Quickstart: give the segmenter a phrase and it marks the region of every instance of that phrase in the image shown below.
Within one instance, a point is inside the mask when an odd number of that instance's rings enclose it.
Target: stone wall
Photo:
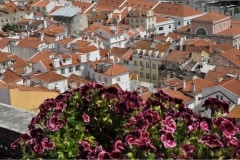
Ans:
[[[0,104],[0,159],[8,159],[10,158],[19,159],[21,154],[19,150],[11,150],[10,146],[12,142],[16,140],[21,134],[26,133],[27,133],[28,129],[28,125],[30,124],[31,120],[36,114],[36,113],[29,112],[27,111],[21,110],[12,106],[1,103]]]

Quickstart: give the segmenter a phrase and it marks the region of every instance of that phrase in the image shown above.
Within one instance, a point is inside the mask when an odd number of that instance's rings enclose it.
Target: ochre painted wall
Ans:
[[[15,89],[10,89],[10,101],[12,106],[30,111],[36,112],[38,111],[37,109],[42,102],[43,104],[43,101],[49,98],[54,98],[60,93],[55,92],[45,91],[24,91],[17,89],[19,88],[13,88]]]

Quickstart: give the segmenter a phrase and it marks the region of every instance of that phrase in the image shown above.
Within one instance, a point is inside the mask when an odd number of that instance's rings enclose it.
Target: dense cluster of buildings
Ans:
[[[240,85],[240,20],[234,19],[230,16],[215,12],[202,12],[184,5],[170,2],[139,0],[101,0],[94,2],[87,0],[70,1],[64,0],[35,0],[13,1],[1,1],[0,6],[0,28],[11,26],[9,30],[0,32],[0,102],[28,110],[36,111],[40,103],[45,99],[54,97],[58,94],[93,81],[101,83],[107,86],[114,86],[124,90],[137,91],[144,101],[154,92],[160,89],[173,97],[181,98],[188,107],[196,111],[200,111],[202,103],[209,97],[215,97],[228,102],[231,109],[237,107],[240,103],[240,89],[236,86]]]

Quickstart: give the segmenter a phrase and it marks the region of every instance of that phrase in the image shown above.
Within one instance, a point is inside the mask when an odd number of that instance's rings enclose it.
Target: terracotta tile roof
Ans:
[[[147,91],[149,92],[145,92],[140,95],[145,103],[151,95],[151,92]]]
[[[97,71],[95,72],[98,72],[108,76],[113,76],[125,73],[128,73],[129,71],[127,67],[114,63],[113,64],[109,58],[105,58],[107,59],[102,59],[94,61],[91,62],[92,65],[95,70]],[[99,64],[100,63],[107,63],[112,65],[104,72],[102,71],[98,71],[96,70],[97,68],[97,64]]]
[[[66,79],[68,80],[68,84],[75,83],[76,83],[78,87],[84,84],[88,84],[88,83],[92,82],[92,80],[81,77],[74,74],[72,74]]]
[[[31,5],[33,6],[31,7],[45,7],[51,2],[47,0],[40,0],[35,3]]]
[[[235,36],[240,35],[240,31],[239,28],[235,27],[233,28],[231,28],[218,33],[216,34],[218,35],[231,36],[231,37]]]
[[[7,2],[9,3],[5,3],[6,11],[9,13],[13,13],[17,11],[17,6],[13,3],[15,2]]]
[[[25,80],[25,78],[24,78],[20,75],[13,71],[9,69],[4,73],[3,77],[4,76],[2,80],[7,83],[10,84],[14,84],[22,80]]]
[[[233,48],[232,44],[231,44],[227,42],[224,43],[216,44],[213,46],[212,47],[213,51],[216,51],[217,48],[222,50],[223,51],[227,51],[231,49],[233,49]]]
[[[15,85],[15,87],[22,91],[31,91],[35,92],[35,91],[39,92],[37,91],[48,92],[52,92],[54,91],[45,88],[41,86],[33,86],[35,87],[29,86],[19,85]],[[57,91],[56,93],[58,93]]]
[[[0,63],[3,62],[10,61],[11,60],[8,56],[8,54],[1,52],[0,53]]]
[[[163,59],[166,61],[176,62],[181,63],[187,59],[189,59],[190,52],[183,51],[177,50],[175,50],[171,52]]]
[[[81,12],[83,13],[89,9],[90,9],[90,8],[92,5],[92,3],[82,2],[78,1],[74,1],[72,2],[73,6],[75,6],[81,8]]]
[[[167,88],[163,88],[162,91],[163,91],[167,94],[173,98],[175,98],[182,99],[184,103],[186,103],[192,100],[193,99],[180,91],[169,89],[171,88],[165,87]]]
[[[144,49],[148,50],[159,51],[160,53],[162,52],[166,52],[168,49],[170,45],[170,43],[161,42],[157,44],[155,48],[151,48],[151,46],[153,43],[153,41],[147,40],[141,40],[136,43],[135,44],[135,48],[138,49]]]
[[[207,71],[209,72],[205,75],[205,79],[209,80],[210,81],[214,82],[226,79],[227,74],[229,74],[235,76],[240,75],[240,69],[238,68],[234,68],[227,66],[216,66],[214,70]]]
[[[35,75],[35,78],[40,81],[43,82],[53,82],[60,81],[68,79],[67,78],[63,76],[52,71],[49,71],[41,74]]]
[[[20,39],[18,45],[17,43],[17,47],[26,48],[38,48],[41,43],[39,39],[35,37],[27,37],[23,39]]]
[[[193,82],[195,84],[195,93],[198,93],[202,91],[203,88],[210,86],[213,84],[214,84],[214,83],[205,79],[203,79],[198,77],[194,79],[186,82],[186,86],[185,89],[183,89],[184,92],[194,93],[194,92],[192,92],[191,87]]]
[[[129,72],[128,68],[124,66],[122,66],[118,64],[113,63],[111,67],[109,67],[109,68],[106,72],[102,73],[109,76],[113,76]]]
[[[231,28],[239,28],[240,26],[240,20],[238,19],[231,19]]]
[[[77,50],[81,53],[87,53],[92,52],[97,50],[99,49],[95,46],[93,45],[89,45],[91,46],[82,47]]]
[[[240,88],[235,86],[240,86],[240,80],[236,78],[229,78],[231,79],[226,79],[218,83],[213,84],[212,86],[220,86],[231,92],[235,93],[236,95],[240,96]]]
[[[110,53],[120,57],[121,56],[126,52],[129,50],[126,48],[116,47],[112,47],[110,51]]]
[[[239,67],[240,67],[240,51],[237,49],[233,48],[233,49],[227,51],[221,52],[221,56],[222,56],[229,61],[235,65]]]
[[[124,34],[126,34],[130,37],[132,38],[136,38],[140,33],[136,30],[134,29],[132,29],[128,31]]]
[[[61,26],[56,25],[52,24],[54,25],[51,25],[39,32],[42,32],[47,35],[52,36],[58,35],[60,33],[64,33],[65,31],[65,30],[64,26],[59,25]]]
[[[104,57],[108,54],[108,50],[106,49],[99,48],[101,49],[99,49],[100,52],[100,56],[103,57]]]
[[[173,78],[172,78],[168,80],[167,81],[167,86],[170,86],[168,87],[172,86],[176,87],[178,89],[182,88],[183,84],[183,81],[175,77]]]
[[[135,50],[133,49],[128,49],[127,52],[124,53],[121,57],[121,59],[126,60],[131,60],[133,54]]]
[[[101,6],[105,6],[109,8],[119,8],[119,6],[125,1],[123,0],[100,0],[97,4],[97,9],[100,5],[101,8]]]
[[[160,3],[154,8],[154,12],[158,14],[160,14],[172,16],[183,17],[187,17],[196,15],[201,14],[201,12],[192,8],[188,7],[184,5],[179,4],[167,3],[166,3],[162,2],[164,3]]]
[[[73,57],[69,54],[65,53],[64,54],[62,53],[58,53],[54,56],[57,57],[59,57],[63,59],[71,59]]]
[[[222,19],[229,18],[231,17],[227,16],[226,16],[217,12],[210,12],[206,14],[193,19],[191,20],[194,21],[204,21],[211,22],[215,22]]]
[[[53,69],[52,62],[52,61],[49,57],[54,55],[54,53],[50,51],[43,51],[39,52],[29,59],[29,63],[30,62],[34,64],[38,63],[40,61],[45,65],[46,69],[50,70]]]
[[[123,7],[128,7],[135,8],[148,9],[146,10],[151,9],[159,2],[150,1],[142,0],[135,1],[137,0],[128,0],[124,3]]]
[[[168,19],[160,15],[156,15],[156,23],[165,22],[171,20],[169,19]]]
[[[209,39],[194,38],[192,39],[187,40],[183,43],[186,45],[191,45],[199,47],[209,47],[215,45],[215,43]]]
[[[183,36],[180,35],[176,33],[170,32],[165,36],[172,38],[174,40],[172,41],[176,41],[180,40]]]
[[[111,87],[115,87],[114,88],[122,90],[121,86],[117,83],[113,84],[112,83]]]
[[[90,45],[92,43],[90,42],[81,40],[77,40],[77,41],[73,43],[75,45],[79,47],[85,47]]]
[[[13,69],[16,73],[21,74],[24,72],[24,67],[28,66],[28,63],[22,59],[18,56],[14,54],[12,54],[8,56],[9,58],[10,59],[14,61],[13,65]]]
[[[11,86],[5,82],[1,80],[0,81],[0,88],[3,89],[7,89]]]
[[[55,37],[51,37],[51,36],[44,35],[43,40],[43,42],[47,44],[55,42]]]
[[[74,41],[76,39],[74,38],[68,37],[70,38],[66,38],[56,41],[57,44],[68,44]]]
[[[240,106],[238,105],[237,105],[233,107],[226,116],[228,118],[240,118]]]
[[[189,25],[186,25],[182,27],[175,30],[176,31],[182,33],[180,32],[187,33],[185,32],[190,32],[191,26],[191,24],[187,24]]]

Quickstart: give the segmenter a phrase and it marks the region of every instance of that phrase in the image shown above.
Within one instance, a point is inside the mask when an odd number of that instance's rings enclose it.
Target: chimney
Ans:
[[[194,82],[192,80],[191,87],[191,91],[194,92],[196,91],[196,87]]]
[[[183,80],[183,85],[182,89],[184,90],[186,87],[186,79]]]
[[[40,35],[40,41],[42,42],[44,37],[44,33],[41,32]]]

